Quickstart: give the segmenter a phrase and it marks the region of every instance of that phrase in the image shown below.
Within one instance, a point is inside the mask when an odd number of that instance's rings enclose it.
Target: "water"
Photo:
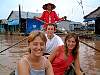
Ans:
[[[99,59],[100,55],[100,52],[98,52],[91,48],[86,46],[87,45],[85,45],[81,43],[80,44],[80,50],[79,48],[80,52],[80,63],[82,68],[86,74],[87,75],[100,75],[100,67],[99,62],[100,64],[100,57]],[[100,40],[98,44],[97,45],[96,41],[87,41],[87,43],[96,48],[98,48],[95,46],[99,46],[100,42]],[[99,49],[100,49],[100,48],[99,47]]]
[[[2,53],[0,53],[0,75],[9,75],[11,71],[12,72],[16,67],[16,64],[20,58],[24,55],[24,51],[27,49],[25,48],[27,45],[27,40],[9,49]],[[86,74],[87,75],[100,75],[100,64],[99,66],[100,62],[100,52],[97,51],[81,43],[80,44],[80,49],[79,47],[80,57],[80,64],[82,69]],[[17,35],[0,35],[0,51],[5,49],[19,41],[23,39],[24,37],[25,39],[25,36]],[[100,41],[92,40],[86,40],[84,39],[83,41],[94,47],[98,49],[100,49]]]
[[[9,75],[11,71],[12,71],[16,68],[16,64],[20,58],[21,57],[25,54],[22,52],[26,49],[24,49],[27,44],[25,43],[28,41],[25,41],[11,48],[0,54],[0,75]],[[23,39],[24,38],[26,38],[24,36],[12,35],[0,35],[0,51],[5,49],[9,47],[19,41]]]

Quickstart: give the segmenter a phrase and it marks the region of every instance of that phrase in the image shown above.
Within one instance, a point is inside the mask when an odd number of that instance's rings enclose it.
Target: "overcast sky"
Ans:
[[[42,5],[44,5],[46,3],[52,3],[56,5],[56,9],[55,10],[58,15],[59,13],[59,17],[67,16],[67,19],[70,20],[80,22],[84,21],[83,20],[83,16],[88,14],[92,11],[96,9],[100,6],[100,0],[4,0],[0,0],[0,19],[7,19],[7,18],[13,9],[13,11],[18,11],[18,7],[19,9],[18,5],[20,4],[21,6],[21,10],[24,11],[28,12],[32,12],[37,13],[35,12],[41,13],[43,12]],[[78,4],[82,1],[82,5],[80,4]],[[82,9],[81,5],[82,6],[83,5],[83,11]],[[84,15],[83,13],[84,10]]]

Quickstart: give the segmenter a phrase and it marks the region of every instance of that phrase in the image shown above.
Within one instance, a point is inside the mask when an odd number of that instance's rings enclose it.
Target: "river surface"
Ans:
[[[16,64],[20,58],[24,55],[27,45],[27,40],[24,41],[16,45],[1,53],[0,54],[0,75],[8,75],[16,68]],[[87,46],[82,43],[80,43],[79,51],[80,53],[80,64],[82,69],[85,73],[87,75],[100,75],[100,52],[97,51]],[[17,42],[23,39],[24,38],[26,38],[26,36],[16,35],[0,35],[0,51],[4,50],[12,45],[13,45]],[[90,46],[94,46],[93,47],[100,50],[100,40],[90,40],[82,39],[82,41],[83,41],[90,45]]]

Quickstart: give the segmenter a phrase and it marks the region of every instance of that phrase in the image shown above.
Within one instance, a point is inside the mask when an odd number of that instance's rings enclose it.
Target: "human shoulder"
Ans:
[[[54,37],[58,38],[59,36],[55,34],[54,33]]]
[[[19,61],[20,63],[25,62],[26,62],[25,59],[27,59],[27,55],[23,56]]]
[[[64,48],[64,45],[62,45],[57,48]]]
[[[25,56],[19,60],[18,65],[20,66],[24,66],[22,65],[26,66],[25,65],[28,67],[29,66],[27,57],[29,56],[27,55]]]
[[[64,49],[64,45],[59,45],[61,46],[58,46],[57,50],[58,48],[58,51],[63,51]]]
[[[43,11],[42,15],[45,15],[43,14],[47,13],[47,11]]]
[[[50,66],[51,64],[49,60],[45,57],[44,56],[45,67],[46,71]]]
[[[63,39],[62,41],[61,37],[57,36],[59,35],[54,34],[54,36],[56,39],[56,41],[57,39],[59,43],[59,40],[62,44],[63,43]]]
[[[52,12],[56,13],[54,10]]]
[[[45,70],[48,66],[48,62],[49,63],[48,59],[44,56],[42,56],[42,59],[45,66]]]
[[[25,58],[27,57],[23,57],[23,59],[22,57],[20,61],[19,59],[18,65],[17,69],[18,67],[18,75],[29,75],[30,66],[29,65],[26,61]]]
[[[42,56],[43,61],[46,65],[46,62],[48,62],[48,59],[44,56]]]
[[[58,35],[54,34],[55,37],[60,38]]]
[[[51,54],[53,54],[57,55],[64,47],[64,45],[59,45],[61,46],[57,46]]]
[[[49,11],[46,10],[44,11],[43,12],[43,13],[47,13]]]
[[[53,69],[51,64],[49,60],[45,57],[43,56],[45,64],[45,67],[46,75],[54,75]]]

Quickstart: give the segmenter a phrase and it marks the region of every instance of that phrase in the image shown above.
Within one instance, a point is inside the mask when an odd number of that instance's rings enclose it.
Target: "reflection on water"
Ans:
[[[26,41],[23,42],[9,49],[2,53],[0,53],[0,75],[9,75],[10,72],[15,69],[16,65],[16,63],[20,58],[20,56],[21,58],[23,54],[22,51],[23,51],[25,46],[27,45],[26,42]],[[25,36],[11,35],[0,35],[0,51],[1,51],[9,47],[19,41],[23,39],[24,37]]]
[[[100,67],[99,62],[100,64],[100,57],[99,59],[100,55],[100,52],[97,51],[89,47],[88,47],[85,45],[81,43],[80,44],[80,61],[82,69],[84,70],[87,75],[100,75]],[[99,46],[100,42],[100,41],[92,41],[93,40],[89,41],[86,40],[85,42],[89,44],[89,45],[94,47],[98,49],[100,49]],[[96,43],[98,42],[98,44]],[[97,45],[98,47],[96,47]]]
[[[80,63],[81,67],[86,74],[87,75],[100,75],[100,64],[99,66],[100,62],[100,52],[98,52],[91,48],[86,46],[87,45],[85,45],[81,43],[80,44],[80,49],[79,47],[80,55]],[[27,47],[27,40],[17,45],[2,53],[0,53],[0,75],[9,75],[9,74],[12,70],[16,68],[16,64],[17,62],[20,58],[21,57],[24,55],[23,50],[24,52],[26,45]],[[25,36],[11,35],[0,35],[0,51],[5,49],[19,41],[23,39],[24,37],[25,39]],[[83,41],[94,47],[98,49],[100,49],[100,41],[91,41],[93,40],[89,41],[85,40]]]

